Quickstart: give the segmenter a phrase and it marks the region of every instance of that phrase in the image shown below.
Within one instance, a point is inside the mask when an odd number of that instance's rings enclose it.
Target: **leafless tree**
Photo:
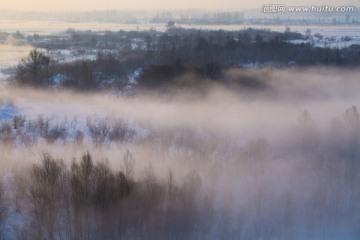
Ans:
[[[31,218],[30,224],[33,231],[31,234],[32,238],[37,239],[53,239],[60,236],[61,238],[61,233],[59,230],[61,202],[61,193],[62,175],[65,171],[65,164],[60,160],[55,160],[49,154],[44,154],[43,159],[41,164],[34,165],[31,170],[26,197]]]
[[[42,52],[36,49],[35,49],[31,51],[30,52],[28,56],[21,59],[19,64],[17,68],[17,74],[16,78],[22,83],[36,85],[42,85],[48,76],[48,69],[50,62],[50,58],[48,57]]]
[[[4,225],[8,215],[8,208],[5,197],[5,192],[1,184],[0,187],[0,239],[5,239],[4,230]]]

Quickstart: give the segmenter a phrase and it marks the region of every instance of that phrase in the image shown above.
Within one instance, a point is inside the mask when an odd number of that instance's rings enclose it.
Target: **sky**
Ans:
[[[0,0],[0,9],[22,10],[48,10],[55,11],[72,10],[76,11],[87,10],[108,10],[112,9],[121,10],[162,10],[167,9],[171,10],[176,9],[196,9],[217,10],[221,11],[226,10],[237,10],[253,8],[260,8],[263,4],[276,3],[280,3],[290,5],[321,5],[325,4],[335,6],[360,6],[360,0],[339,0],[332,2],[325,0],[253,0],[249,1],[239,0],[150,0],[99,0]]]

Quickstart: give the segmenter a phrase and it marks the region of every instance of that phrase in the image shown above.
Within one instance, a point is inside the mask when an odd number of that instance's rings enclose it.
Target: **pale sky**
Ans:
[[[239,0],[150,0],[152,1],[146,0],[0,0],[0,9],[25,10],[49,10],[53,11],[64,10],[73,10],[77,11],[86,10],[107,10],[111,9],[126,10],[148,10],[171,9],[190,9],[194,8],[212,10],[238,10],[246,8],[256,8],[260,7],[264,4],[271,3],[280,3],[290,5],[321,5],[325,4],[335,6],[360,6],[360,0],[339,0],[335,1],[323,0],[253,0],[249,1]]]

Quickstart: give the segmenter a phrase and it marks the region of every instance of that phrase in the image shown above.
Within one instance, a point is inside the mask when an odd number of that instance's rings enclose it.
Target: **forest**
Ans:
[[[70,29],[61,35],[47,36],[40,36],[32,35],[25,37],[19,33],[15,37],[22,39],[38,49],[45,49],[46,51],[36,50],[48,57],[44,63],[30,55],[23,58],[19,65],[13,82],[46,87],[53,84],[53,76],[60,74],[63,78],[63,86],[74,89],[98,90],[102,88],[120,90],[127,86],[127,77],[136,71],[141,70],[138,80],[140,87],[155,88],[172,85],[176,78],[186,74],[193,74],[202,79],[208,79],[221,83],[227,83],[231,82],[223,74],[227,69],[252,67],[261,68],[278,68],[295,67],[326,66],[349,68],[357,68],[360,63],[360,49],[358,44],[343,48],[317,47],[311,44],[313,37],[310,30],[303,34],[292,32],[288,26],[283,33],[258,29],[248,29],[237,31],[182,29],[169,22],[167,31],[163,33],[155,31],[131,31],[107,32],[78,31]],[[79,55],[74,61],[60,60],[55,56],[62,51],[70,51],[74,56]],[[289,42],[293,40],[308,40],[307,43],[296,44]],[[324,38],[319,34],[314,34],[319,38]],[[29,70],[39,68],[38,71]],[[350,36],[346,40],[351,41]],[[30,68],[26,72],[26,66]]]

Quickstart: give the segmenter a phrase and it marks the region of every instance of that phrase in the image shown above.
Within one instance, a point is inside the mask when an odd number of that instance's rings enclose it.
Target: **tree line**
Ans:
[[[321,130],[309,111],[305,110],[299,115],[293,129],[283,129],[278,133],[286,138],[281,143],[253,136],[240,145],[235,143],[238,139],[227,135],[222,137],[190,128],[160,129],[148,139],[146,145],[156,151],[157,164],[162,165],[169,161],[176,166],[194,166],[186,171],[180,168],[166,169],[162,175],[149,163],[140,168],[130,150],[117,157],[118,168],[112,167],[107,160],[93,158],[92,154],[85,152],[80,158],[68,159],[58,159],[47,153],[43,154],[35,164],[19,168],[10,174],[2,175],[3,186],[0,190],[0,234],[5,239],[213,239],[299,239],[338,238],[357,239],[360,207],[359,203],[360,163],[360,115],[356,106],[351,106],[344,111],[341,118],[333,120],[328,128]],[[75,145],[70,140],[64,148]],[[7,221],[16,218],[15,224],[11,224]],[[5,162],[7,156],[1,156]]]
[[[288,40],[297,39],[306,39],[306,36],[288,30],[282,33],[265,30],[250,29],[238,31],[212,31],[177,28],[173,27],[164,33],[154,31],[134,32],[112,32],[108,31],[104,34],[88,31],[82,32],[68,29],[67,38],[54,39],[49,42],[39,40],[40,36],[33,38],[29,37],[29,41],[36,47],[48,49],[71,49],[74,53],[81,45],[85,52],[92,50],[97,51],[97,58],[93,60],[84,60],[67,63],[60,63],[53,61],[37,50],[33,51],[19,63],[15,80],[21,83],[28,83],[32,85],[47,85],[46,83],[54,74],[61,74],[68,77],[67,86],[79,89],[94,89],[99,88],[99,84],[106,79],[113,79],[112,84],[120,88],[124,87],[128,75],[138,69],[143,69],[139,83],[146,87],[159,85],[185,73],[193,73],[201,77],[216,80],[221,79],[221,74],[225,69],[242,67],[248,65],[272,67],[307,66],[324,66],[355,67],[360,65],[360,47],[356,45],[341,49],[313,47],[310,43],[296,44],[289,43]]]
[[[198,235],[207,231],[210,219],[206,217],[211,212],[205,213],[212,207],[204,202],[205,196],[199,198],[199,193],[201,186],[201,179],[196,171],[190,172],[181,186],[175,182],[173,170],[169,170],[166,180],[159,180],[150,164],[144,168],[139,178],[135,181],[134,158],[128,150],[123,156],[121,170],[117,171],[113,170],[107,161],[94,161],[88,151],[78,161],[74,160],[70,165],[59,159],[55,159],[45,152],[40,163],[35,164],[25,172],[14,177],[12,183],[12,194],[14,202],[15,212],[22,215],[22,221],[15,223],[11,231],[4,229],[5,222],[10,213],[8,204],[4,195],[4,189],[0,188],[0,231],[2,239],[8,239],[11,235],[17,239],[137,239],[197,239]],[[9,231],[14,233],[9,235]]]

